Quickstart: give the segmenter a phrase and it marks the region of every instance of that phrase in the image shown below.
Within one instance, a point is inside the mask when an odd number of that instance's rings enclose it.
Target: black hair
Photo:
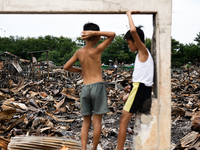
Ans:
[[[144,38],[145,40],[145,38],[143,30],[139,29],[144,26],[139,26],[137,27],[136,28],[137,34],[139,35],[140,39],[144,44],[145,42]],[[128,40],[126,39],[131,40],[132,40],[133,43],[134,41],[134,40],[130,32],[130,30],[128,31],[127,32],[124,36],[124,40]]]
[[[98,25],[93,23],[86,23],[83,27],[83,29],[84,31],[89,30],[96,31],[100,31],[100,29]]]
[[[84,32],[85,31],[89,30],[96,31],[100,31],[100,29],[98,25],[93,23],[86,23],[83,27]],[[91,41],[98,39],[100,37],[98,36],[95,36],[91,37],[86,40]]]

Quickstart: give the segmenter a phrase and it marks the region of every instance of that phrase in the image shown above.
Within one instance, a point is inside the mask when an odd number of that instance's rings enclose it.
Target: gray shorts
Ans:
[[[102,82],[98,82],[96,83],[90,84],[86,84],[82,86],[81,97],[80,96],[81,108],[81,112],[82,116],[91,115],[92,113],[97,114],[104,114],[108,112],[109,112],[107,101],[107,94],[105,84]]]

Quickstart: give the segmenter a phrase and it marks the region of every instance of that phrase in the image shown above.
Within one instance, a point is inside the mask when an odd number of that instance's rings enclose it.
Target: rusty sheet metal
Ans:
[[[14,150],[18,149],[23,150],[59,150],[69,150],[67,149],[81,150],[81,143],[71,139],[65,138],[51,137],[47,137],[29,136],[26,136],[22,137],[12,137],[10,142],[8,146],[8,150]],[[88,146],[88,149],[90,149],[92,148]]]

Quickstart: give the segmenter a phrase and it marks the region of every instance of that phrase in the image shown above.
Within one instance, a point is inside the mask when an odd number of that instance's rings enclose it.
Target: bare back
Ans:
[[[101,55],[102,53],[108,46],[113,40],[115,36],[115,33],[113,32],[99,31],[83,31],[81,40],[82,39],[86,41],[86,46],[81,49],[78,50],[67,62],[64,66],[64,70],[67,70],[73,72],[80,72],[83,76],[83,84],[90,84],[103,81],[101,71]],[[73,67],[73,64],[78,60],[79,60],[81,64],[82,69]],[[101,36],[107,37],[104,41],[95,47]],[[91,37],[95,37],[97,38],[91,41],[86,39],[90,38]]]
[[[89,84],[98,82],[102,82],[103,81],[101,71],[101,53],[96,53],[96,49],[91,47],[89,48],[84,47],[84,48],[78,50],[77,52],[77,56],[81,64],[83,76],[83,84]]]

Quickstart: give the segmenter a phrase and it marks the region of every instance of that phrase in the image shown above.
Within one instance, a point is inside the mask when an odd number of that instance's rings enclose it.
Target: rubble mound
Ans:
[[[18,77],[18,80],[12,80],[12,78],[1,78],[0,83],[0,146],[6,149],[11,141],[25,137],[53,137],[47,140],[56,140],[56,137],[68,139],[74,141],[80,141],[80,133],[83,120],[80,111],[80,95],[83,82],[82,77],[78,74],[72,74],[70,75],[60,69],[56,69],[51,74],[59,72],[59,76],[52,76],[50,81],[42,79],[36,81],[29,78]],[[199,71],[195,70],[189,74],[183,71],[173,71],[171,81],[172,91],[171,95],[172,101],[172,115],[171,138],[173,149],[182,149],[187,148],[192,149],[198,149],[200,141],[199,137],[200,123],[199,102],[200,96],[200,76]],[[116,148],[118,131],[119,129],[119,121],[124,103],[122,99],[124,95],[124,87],[131,83],[131,72],[128,71],[116,72],[112,70],[104,70],[102,73],[106,87],[110,112],[103,116],[101,137],[99,145],[105,150],[112,150]],[[134,115],[128,124],[127,135],[125,143],[125,149],[131,150],[133,143],[132,139],[134,132]],[[92,146],[93,134],[93,126],[91,126],[89,130],[88,141],[88,146]]]

